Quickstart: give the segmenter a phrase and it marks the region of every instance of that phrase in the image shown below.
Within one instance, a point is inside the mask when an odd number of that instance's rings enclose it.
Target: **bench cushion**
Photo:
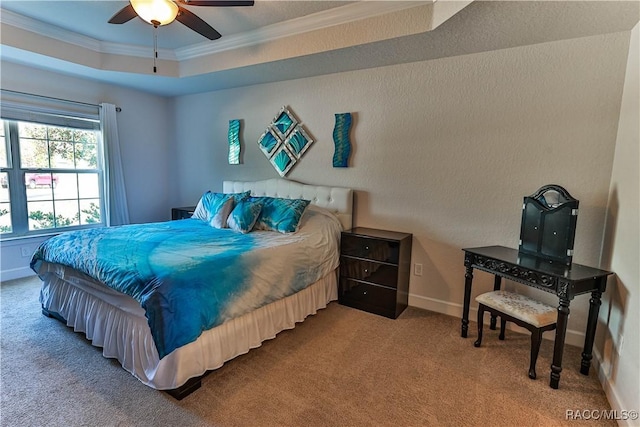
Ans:
[[[518,319],[539,328],[556,323],[557,319],[557,309],[551,306],[526,296],[507,291],[500,290],[484,293],[475,298],[477,302]]]

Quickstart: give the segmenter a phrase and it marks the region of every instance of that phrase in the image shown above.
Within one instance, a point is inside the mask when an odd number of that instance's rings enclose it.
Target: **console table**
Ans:
[[[570,266],[522,253],[517,250],[501,246],[489,246],[463,249],[465,253],[464,263],[465,267],[465,289],[461,331],[461,336],[466,338],[468,331],[468,319],[474,268],[494,275],[494,290],[499,290],[501,286],[501,279],[504,278],[557,295],[559,300],[557,324],[550,378],[550,386],[556,390],[559,385],[563,354],[570,302],[575,296],[591,292],[590,305],[580,372],[588,376],[592,358],[592,351],[602,294],[606,288],[607,278],[612,272],[598,269],[574,263]],[[496,318],[492,316],[490,328],[495,329]]]

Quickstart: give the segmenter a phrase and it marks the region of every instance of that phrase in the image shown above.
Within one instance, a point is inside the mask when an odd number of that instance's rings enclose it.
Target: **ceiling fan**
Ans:
[[[221,34],[196,15],[180,5],[224,7],[233,6],[254,6],[254,0],[226,0],[212,1],[188,0],[130,0],[130,4],[125,7],[112,16],[108,22],[112,24],[123,24],[138,16],[146,22],[156,27],[169,24],[176,20],[194,31],[211,40],[215,40],[221,37]]]

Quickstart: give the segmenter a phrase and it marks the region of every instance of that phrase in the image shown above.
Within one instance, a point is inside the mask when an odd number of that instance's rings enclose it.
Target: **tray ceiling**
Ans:
[[[120,25],[107,24],[107,20],[128,2],[116,1],[43,1],[3,0],[0,5],[1,59],[125,86],[165,96],[172,96],[253,84],[458,55],[576,37],[630,30],[639,21],[639,2],[628,2],[466,1],[445,0],[433,1],[278,1],[256,0],[254,7],[188,7],[222,34],[222,39],[210,41],[176,22],[158,29],[158,73],[153,73],[153,28],[139,19]]]

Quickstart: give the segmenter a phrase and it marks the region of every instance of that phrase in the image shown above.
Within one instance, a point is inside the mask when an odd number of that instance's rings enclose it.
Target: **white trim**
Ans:
[[[226,51],[260,44],[291,36],[335,26],[368,18],[424,5],[432,2],[410,1],[395,1],[391,2],[369,1],[360,1],[282,22],[273,24],[242,33],[226,36],[215,43],[204,42],[178,49],[174,52],[179,61],[190,59]]]
[[[152,48],[148,46],[133,45],[109,42],[101,42],[101,47],[99,52],[104,53],[118,55],[140,57],[148,57],[152,51]],[[176,50],[169,49],[158,49],[158,59],[177,61]]]
[[[177,49],[158,49],[158,59],[173,60],[186,60],[226,51],[260,44],[278,39],[385,14],[435,3],[435,1],[360,1],[267,26],[239,34],[226,36],[215,43],[204,42]],[[149,47],[102,41],[51,25],[1,8],[0,23],[6,24],[47,37],[101,53],[140,57],[149,57]]]
[[[595,371],[602,386],[603,390],[612,410],[619,414],[626,410],[627,411],[634,408],[628,408],[624,406],[623,401],[619,396],[616,390],[615,384],[612,384],[610,376],[605,370],[607,368],[603,362],[603,358],[598,349],[594,345],[592,363]],[[619,426],[626,426],[631,427],[636,425],[637,420],[616,420]]]
[[[16,13],[5,9],[1,9],[0,18],[0,23],[5,24],[65,43],[70,44],[99,53],[141,57],[148,57],[150,48],[146,46],[132,45],[120,43],[106,42],[49,24]],[[158,57],[161,59],[172,60],[176,60],[175,50],[167,49],[158,49]]]
[[[5,9],[1,9],[0,18],[0,23],[5,24],[47,37],[89,49],[95,51],[100,51],[101,42],[99,40],[86,36],[49,24],[27,17]]]
[[[0,282],[32,276],[35,276],[35,272],[31,268],[27,266],[28,267],[23,267],[0,271]]]

